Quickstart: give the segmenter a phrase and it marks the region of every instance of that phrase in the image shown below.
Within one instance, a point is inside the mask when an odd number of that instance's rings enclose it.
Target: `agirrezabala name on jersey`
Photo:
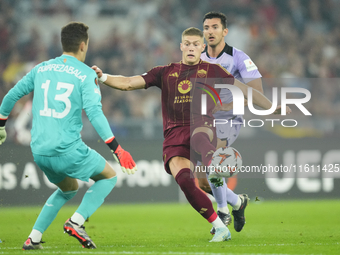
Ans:
[[[37,73],[42,72],[49,71],[62,72],[66,72],[74,75],[83,82],[86,78],[88,76],[84,75],[81,75],[81,71],[78,70],[73,68],[75,67],[62,64],[50,64],[48,65],[39,67]]]

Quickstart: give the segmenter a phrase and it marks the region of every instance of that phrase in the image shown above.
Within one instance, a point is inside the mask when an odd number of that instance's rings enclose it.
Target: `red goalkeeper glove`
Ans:
[[[126,151],[120,146],[114,136],[113,138],[107,141],[106,142],[106,143],[110,148],[116,161],[121,165],[121,168],[124,173],[130,174],[134,174],[137,170],[137,166],[129,152]]]

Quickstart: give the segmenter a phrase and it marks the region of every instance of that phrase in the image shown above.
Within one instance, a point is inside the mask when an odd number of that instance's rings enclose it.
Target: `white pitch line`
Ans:
[[[88,250],[86,251],[62,251],[63,254],[101,254],[114,255],[118,254],[129,255],[223,255],[226,253],[201,252],[153,252],[131,251],[96,251]],[[278,244],[256,244],[230,245],[226,242],[226,247],[255,247],[292,246],[304,246],[308,244],[302,243]],[[54,246],[44,246],[44,250],[36,250],[36,253],[41,254],[60,254],[61,250],[57,250],[62,247]],[[9,254],[13,254],[14,250],[18,250],[18,253],[22,253],[22,247],[0,247],[0,254],[6,255]],[[287,255],[289,254],[275,253],[228,253],[228,255]],[[340,245],[340,242],[334,243],[314,243],[314,245],[323,246],[335,246]],[[118,247],[112,246],[102,246],[101,248],[108,248],[115,249]],[[202,247],[207,247],[208,245],[204,246],[192,245],[187,247],[193,247],[197,248]],[[126,248],[131,248],[131,246],[126,246]],[[70,248],[77,247],[75,246]]]
[[[226,243],[226,247],[255,247],[276,246],[300,246],[311,245],[308,243],[293,243],[271,244],[232,244]],[[329,246],[340,245],[340,241],[335,243],[313,243],[313,245],[322,246]],[[20,247],[0,247],[0,251],[3,250],[20,250],[22,249],[21,245]],[[182,254],[198,254],[196,255],[205,254],[212,254],[214,253],[194,252],[183,252]],[[193,247],[197,248],[204,247],[208,247],[208,245],[190,245],[186,247]],[[100,248],[110,248],[114,249],[118,247],[113,245],[107,246],[109,245],[103,245],[105,246],[100,246]],[[59,249],[59,247],[57,246],[44,246],[44,249]],[[160,254],[180,254],[182,253],[180,252],[164,252]],[[140,252],[143,254],[159,254],[159,252]],[[143,248],[146,246],[125,246],[127,248],[135,247],[139,248]],[[133,254],[138,254],[138,252],[133,252]],[[71,248],[77,247],[79,246],[74,246]],[[121,247],[119,248],[124,247],[124,246],[119,246]],[[162,247],[160,246],[155,246],[158,247]],[[126,252],[130,252],[132,251],[128,251]],[[216,253],[214,254],[218,254],[220,253]],[[111,251],[114,252],[116,251]]]
[[[131,255],[152,255],[156,254],[163,255],[224,255],[227,253],[215,253],[195,252],[136,252],[126,251],[114,252],[116,251],[109,252],[105,252],[95,251],[97,252],[91,251],[67,252],[63,251],[63,254],[103,254],[114,255],[118,254]],[[291,254],[273,253],[228,253],[228,255],[289,255]],[[39,249],[38,254],[60,254],[60,251],[44,251],[40,250]],[[0,254],[14,254],[11,252],[0,252]]]

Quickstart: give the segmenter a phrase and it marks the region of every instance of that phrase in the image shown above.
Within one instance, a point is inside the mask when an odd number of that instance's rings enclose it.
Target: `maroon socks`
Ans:
[[[200,190],[195,184],[195,180],[193,174],[189,168],[184,168],[180,170],[175,179],[178,184],[184,193],[188,201],[194,209],[202,215],[206,219],[211,223],[213,221],[217,218],[217,215],[213,208],[212,204],[210,200],[205,193]]]

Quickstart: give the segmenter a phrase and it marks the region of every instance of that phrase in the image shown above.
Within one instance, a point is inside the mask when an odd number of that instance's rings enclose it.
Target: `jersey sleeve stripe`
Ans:
[[[5,115],[0,114],[0,120],[7,120],[8,118],[8,116],[3,116]]]
[[[106,144],[111,143],[115,138],[115,136],[114,136],[110,138],[108,138],[105,142]]]

